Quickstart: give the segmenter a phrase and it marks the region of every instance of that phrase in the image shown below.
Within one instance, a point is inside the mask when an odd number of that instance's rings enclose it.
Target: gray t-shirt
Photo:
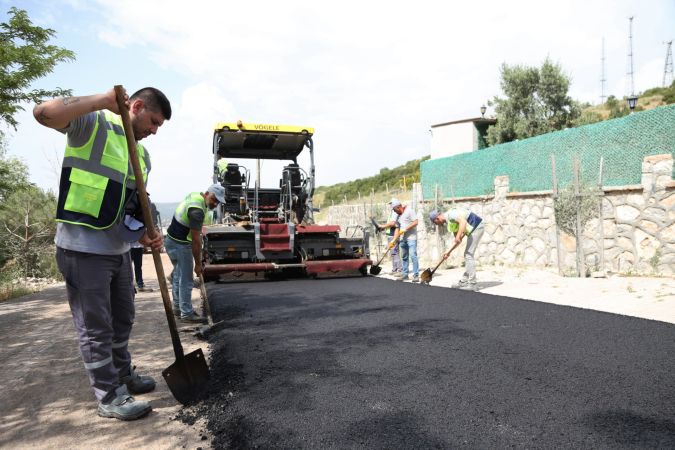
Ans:
[[[411,225],[417,219],[417,215],[415,211],[409,206],[407,206],[398,219],[400,226],[401,231],[405,229]],[[405,233],[401,239],[408,240],[412,241],[417,239],[417,227],[415,227]]]
[[[119,223],[105,230],[96,230],[83,226],[57,222],[55,241],[57,247],[80,252],[104,255],[118,255],[128,252],[130,248],[130,244],[122,239],[118,232]],[[85,144],[90,136],[96,122],[96,113],[92,112],[74,119],[64,130],[58,130],[67,135],[68,144],[72,147],[79,147]]]

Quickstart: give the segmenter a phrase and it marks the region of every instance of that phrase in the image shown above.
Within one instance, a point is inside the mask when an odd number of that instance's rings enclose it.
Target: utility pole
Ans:
[[[602,41],[601,66],[601,80],[600,78],[601,86],[601,104],[604,104],[606,99],[605,92],[605,84],[606,80],[605,75],[605,40],[603,36]]]
[[[672,45],[672,41],[664,42],[667,46],[663,78],[662,87],[668,87],[673,81],[673,64]]]
[[[630,16],[629,19],[629,43],[628,64],[629,68],[628,69],[628,75],[630,82],[630,90],[629,95],[634,97],[634,72],[633,49],[633,39],[632,28],[634,16]]]

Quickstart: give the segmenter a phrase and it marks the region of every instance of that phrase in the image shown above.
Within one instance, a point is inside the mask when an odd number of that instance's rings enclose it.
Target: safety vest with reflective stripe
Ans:
[[[186,243],[192,243],[192,237],[189,226],[190,222],[188,212],[190,208],[197,208],[203,211],[205,219],[207,215],[207,209],[206,202],[202,194],[198,192],[192,192],[186,196],[184,200],[180,203],[176,209],[170,225],[167,231],[167,235],[176,241]]]
[[[482,218],[475,214],[470,211],[466,219],[467,223],[465,230],[465,233],[468,237],[477,226],[482,222]],[[446,213],[447,225],[447,230],[455,235],[459,229],[459,223],[455,221],[450,219]]]
[[[57,221],[84,226],[99,230],[107,229],[115,224],[123,207],[125,199],[135,187],[135,179],[131,170],[125,134],[120,116],[107,111],[98,111],[92,132],[86,143],[79,147],[66,146],[62,167],[57,208]],[[150,165],[149,156],[140,143],[137,147],[141,169],[145,183]]]

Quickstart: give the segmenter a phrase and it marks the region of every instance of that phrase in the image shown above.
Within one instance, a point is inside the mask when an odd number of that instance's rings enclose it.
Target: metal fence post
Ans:
[[[559,275],[564,275],[563,271],[562,258],[562,249],[560,243],[560,229],[554,215],[555,230],[556,242],[557,260]],[[556,163],[555,156],[551,153],[552,173],[552,188],[553,192],[554,212],[555,210],[555,203],[558,197],[558,187],[556,169]]]
[[[580,176],[580,162],[575,155],[573,166],[573,174],[574,192],[576,204],[576,225],[575,229],[576,235],[577,276],[580,277],[585,276],[585,264],[583,251],[582,238],[583,230],[581,222],[581,211]]]

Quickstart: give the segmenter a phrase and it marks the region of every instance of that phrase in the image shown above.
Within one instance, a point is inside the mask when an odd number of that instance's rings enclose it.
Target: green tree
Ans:
[[[568,94],[571,78],[564,74],[560,66],[553,63],[547,58],[540,68],[517,65],[513,66],[502,64],[501,71],[501,88],[506,98],[495,97],[489,104],[494,107],[497,115],[497,123],[488,129],[487,142],[492,145],[530,137],[573,126],[574,122],[580,115],[580,107]]]
[[[71,95],[71,90],[58,88],[53,90],[37,89],[29,90],[32,83],[52,72],[58,62],[70,61],[74,60],[75,56],[74,52],[48,43],[54,35],[55,30],[42,28],[33,25],[26,12],[13,6],[8,13],[10,17],[8,23],[0,23],[0,119],[16,129],[17,122],[14,116],[18,111],[23,110],[22,103],[31,101],[36,103],[44,98]]]
[[[14,260],[14,272],[20,276],[39,277],[52,275],[51,263],[53,251],[52,245],[55,231],[55,222],[53,218],[55,214],[56,200],[53,193],[44,191],[32,185],[16,191],[9,195],[5,202],[6,206],[0,213],[0,259]]]
[[[7,208],[6,199],[15,191],[28,187],[29,183],[28,178],[28,170],[25,164],[19,159],[15,157],[7,157],[4,143],[0,137],[0,210]]]

